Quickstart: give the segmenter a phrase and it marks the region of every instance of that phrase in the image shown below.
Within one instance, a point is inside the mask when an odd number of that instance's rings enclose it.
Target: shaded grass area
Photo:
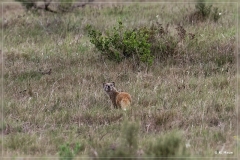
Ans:
[[[3,153],[10,157],[19,156],[59,156],[61,146],[69,147],[71,152],[78,142],[84,147],[74,156],[79,157],[140,157],[164,157],[168,156],[185,157],[227,157],[233,155],[219,155],[214,152],[223,149],[236,153],[236,142],[233,137],[236,136],[237,116],[235,104],[236,86],[236,60],[234,55],[236,42],[235,38],[236,30],[234,15],[236,11],[232,4],[213,4],[225,11],[225,15],[216,23],[209,21],[192,24],[185,19],[194,11],[194,4],[179,4],[178,6],[169,4],[144,4],[140,3],[108,6],[89,6],[73,13],[58,15],[44,13],[40,15],[28,13],[16,18],[9,19],[7,23],[3,25],[4,37],[4,71],[3,75],[4,95],[3,110],[4,120],[2,128],[3,134]],[[169,22],[169,33],[178,38],[175,28],[180,21],[186,31],[193,33],[197,37],[196,41],[184,40],[178,44],[176,56],[162,61],[155,61],[151,67],[146,72],[144,66],[138,70],[133,69],[132,62],[127,60],[117,64],[103,58],[90,42],[85,29],[86,24],[96,25],[101,31],[114,25],[120,17],[128,27],[135,27],[148,24],[154,21],[160,21],[164,26]],[[128,111],[116,110],[111,108],[111,102],[102,90],[102,82],[115,81],[118,89],[129,92],[133,98],[132,108]]]

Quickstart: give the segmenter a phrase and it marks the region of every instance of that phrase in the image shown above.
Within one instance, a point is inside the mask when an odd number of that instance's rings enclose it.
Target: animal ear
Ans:
[[[115,88],[115,82],[112,82],[112,83]]]
[[[104,89],[106,83],[104,81],[103,86]]]

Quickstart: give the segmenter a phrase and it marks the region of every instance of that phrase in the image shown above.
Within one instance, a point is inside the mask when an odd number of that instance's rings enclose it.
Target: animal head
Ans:
[[[106,92],[116,91],[115,84],[114,82],[109,82],[111,83],[103,83],[103,87]]]

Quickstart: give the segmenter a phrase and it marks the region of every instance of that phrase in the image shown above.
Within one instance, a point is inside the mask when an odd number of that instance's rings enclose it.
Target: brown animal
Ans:
[[[117,89],[115,87],[115,83],[113,82],[109,83],[103,83],[103,87],[105,91],[109,96],[111,100],[114,107],[115,108],[120,108],[124,110],[126,110],[130,107],[131,101],[132,101],[131,96],[130,94],[125,92],[121,92],[117,91]]]

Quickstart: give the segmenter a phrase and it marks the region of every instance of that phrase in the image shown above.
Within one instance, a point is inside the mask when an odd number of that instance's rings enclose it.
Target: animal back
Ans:
[[[119,93],[116,98],[116,104],[121,108],[125,110],[130,106],[131,102],[131,98],[130,94],[129,94],[125,92],[119,92]]]

